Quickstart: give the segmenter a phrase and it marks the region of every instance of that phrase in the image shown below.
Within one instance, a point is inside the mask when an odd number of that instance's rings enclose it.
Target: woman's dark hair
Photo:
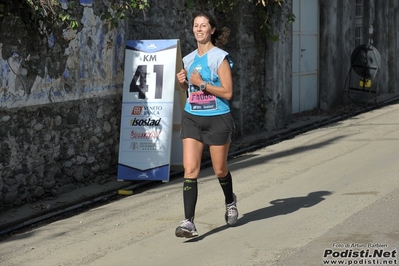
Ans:
[[[200,16],[207,18],[211,27],[216,29],[214,33],[212,34],[211,39],[212,44],[220,48],[224,48],[222,47],[228,42],[228,38],[230,34],[231,30],[229,28],[225,27],[221,29],[219,29],[218,24],[218,22],[215,16],[214,16],[208,12],[200,11],[202,12],[197,12],[193,14],[192,25],[194,25],[194,19]]]

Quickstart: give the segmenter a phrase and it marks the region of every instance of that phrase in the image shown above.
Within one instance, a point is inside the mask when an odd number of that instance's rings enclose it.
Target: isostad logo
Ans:
[[[130,120],[130,125],[133,126],[159,126],[161,121],[161,118],[157,119],[153,119],[149,118],[145,119],[139,119],[135,118]]]

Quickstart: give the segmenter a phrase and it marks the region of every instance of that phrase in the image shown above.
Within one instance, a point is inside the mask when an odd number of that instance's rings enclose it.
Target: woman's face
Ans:
[[[211,27],[207,18],[203,16],[199,16],[194,19],[193,28],[193,32],[197,42],[202,43],[206,43],[211,41],[211,36],[214,32],[215,30],[216,29]]]

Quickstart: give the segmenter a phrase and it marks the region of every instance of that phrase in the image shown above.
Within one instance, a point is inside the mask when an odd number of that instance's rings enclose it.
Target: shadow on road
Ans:
[[[271,206],[269,206],[243,214],[241,218],[240,217],[234,227],[242,226],[250,222],[255,221],[266,219],[277,216],[292,213],[302,208],[308,208],[313,206],[326,199],[324,197],[333,194],[329,191],[317,191],[309,193],[307,196],[299,197],[294,197],[281,199],[277,199],[270,202]],[[185,243],[192,242],[198,242],[206,237],[224,230],[230,227],[227,225],[223,225],[195,238],[185,241]]]
[[[286,150],[275,152],[269,154],[265,153],[264,155],[260,155],[256,153],[247,153],[239,156],[229,161],[229,168],[231,172],[244,168],[256,165],[262,165],[276,159],[286,158],[290,156],[308,152],[315,150],[320,149],[333,144],[342,139],[346,136],[336,136],[338,137],[331,138],[320,142],[293,148]],[[269,151],[273,148],[268,148]]]

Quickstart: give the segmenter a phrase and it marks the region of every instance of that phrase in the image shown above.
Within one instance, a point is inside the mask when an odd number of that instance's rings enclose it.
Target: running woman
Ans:
[[[183,164],[184,168],[183,197],[185,219],[181,221],[175,232],[175,236],[189,238],[199,236],[194,223],[195,211],[198,194],[198,185],[197,181],[199,174],[204,146],[208,144],[213,168],[224,194],[226,207],[225,220],[228,225],[234,225],[238,218],[237,201],[236,196],[233,192],[233,186],[232,177],[227,164],[228,152],[235,126],[230,110],[229,102],[233,94],[233,85],[231,69],[232,63],[227,52],[217,47],[218,43],[225,43],[226,34],[217,29],[217,20],[210,14],[203,11],[194,15],[192,23],[192,28],[197,44],[197,49],[183,58],[184,69],[177,73],[177,79],[181,87],[186,90],[188,95],[182,116],[180,137],[183,143]]]

